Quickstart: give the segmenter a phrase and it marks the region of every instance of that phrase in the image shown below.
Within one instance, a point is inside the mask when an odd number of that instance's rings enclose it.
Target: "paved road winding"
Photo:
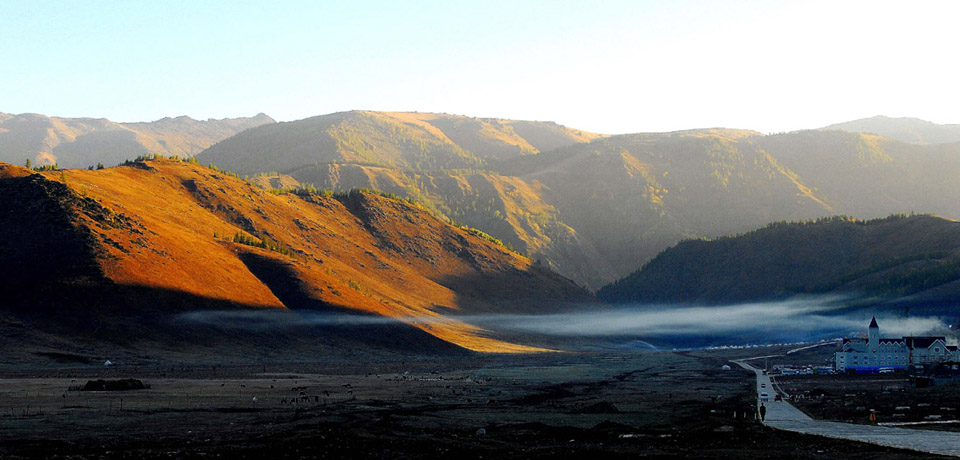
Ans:
[[[767,409],[765,421],[766,425],[778,429],[835,438],[846,439],[899,448],[960,457],[960,433],[907,429],[867,425],[862,425],[814,420],[786,401],[773,401],[774,391],[769,376],[764,374],[758,369],[742,361],[735,361],[739,366],[756,373],[757,380],[758,405],[760,404],[759,394],[765,392],[770,395],[770,401],[763,403]]]

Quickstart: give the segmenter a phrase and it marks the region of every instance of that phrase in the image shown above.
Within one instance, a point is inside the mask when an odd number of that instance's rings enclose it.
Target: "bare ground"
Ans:
[[[748,372],[719,370],[737,352],[654,352],[619,354],[561,354],[506,356],[479,355],[469,358],[351,363],[296,363],[218,367],[201,365],[177,366],[103,367],[100,363],[80,366],[8,369],[0,384],[0,458],[434,458],[454,455],[458,458],[563,458],[567,457],[736,458],[767,458],[774,452],[786,458],[850,457],[923,458],[927,455],[775,431],[733,416],[751,410],[753,378]],[[141,378],[150,389],[121,392],[67,391],[91,378]]]

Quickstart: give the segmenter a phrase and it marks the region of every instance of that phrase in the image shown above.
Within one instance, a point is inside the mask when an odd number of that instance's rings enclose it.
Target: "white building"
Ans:
[[[877,371],[881,368],[898,368],[902,369],[909,365],[955,361],[960,361],[960,353],[956,345],[947,345],[945,337],[918,336],[914,337],[888,338],[880,338],[879,327],[874,316],[869,326],[867,337],[843,339],[842,350],[836,353],[836,370],[841,371],[852,369],[870,372]]]

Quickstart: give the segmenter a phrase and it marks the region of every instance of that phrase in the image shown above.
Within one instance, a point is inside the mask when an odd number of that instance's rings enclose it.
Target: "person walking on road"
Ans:
[[[759,410],[761,421],[761,422],[765,421],[766,409],[766,408],[763,402],[761,402],[761,406],[760,406]]]

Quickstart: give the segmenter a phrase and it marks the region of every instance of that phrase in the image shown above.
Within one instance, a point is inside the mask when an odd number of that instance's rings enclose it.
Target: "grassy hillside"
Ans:
[[[663,252],[636,272],[602,289],[598,294],[602,299],[618,302],[733,302],[774,299],[797,294],[832,294],[866,296],[887,299],[915,296],[927,302],[954,302],[960,295],[960,222],[929,215],[907,216],[897,215],[881,219],[862,221],[844,217],[834,217],[799,223],[777,223],[739,236],[685,241]]]
[[[116,123],[105,119],[48,117],[35,114],[12,115],[0,113],[0,161],[22,165],[29,159],[34,166],[58,164],[62,167],[81,168],[102,163],[109,166],[146,154],[175,155],[188,158],[213,144],[249,128],[275,122],[271,118],[263,114],[248,118],[197,121],[187,117],[167,118],[147,123]]]
[[[821,129],[826,130],[840,130],[850,132],[872,134],[885,137],[906,143],[917,144],[929,144],[952,143],[960,142],[960,125],[942,125],[914,118],[894,118],[882,116],[875,117],[834,124]]]
[[[407,172],[385,167],[344,164],[329,164],[300,168],[290,172],[292,178],[324,189],[345,190],[356,187],[370,188],[414,199],[432,211],[452,222],[480,229],[495,236],[507,245],[578,281],[600,279],[597,267],[603,266],[603,257],[579,239],[577,232],[561,220],[556,207],[545,201],[543,184],[526,182],[521,178],[480,171],[469,173],[446,172],[424,173]]]
[[[4,261],[0,288],[11,309],[18,305],[56,317],[79,314],[83,310],[96,317],[143,315],[161,318],[191,309],[278,309],[342,312],[399,318],[436,318],[429,321],[413,321],[411,326],[443,341],[473,350],[506,352],[530,349],[488,337],[491,333],[443,316],[452,312],[463,313],[551,311],[562,302],[590,300],[590,296],[571,282],[475,233],[443,223],[413,204],[368,193],[320,194],[273,194],[216,170],[174,160],[153,160],[99,171],[71,170],[37,174],[6,164],[0,182],[0,252]]]

